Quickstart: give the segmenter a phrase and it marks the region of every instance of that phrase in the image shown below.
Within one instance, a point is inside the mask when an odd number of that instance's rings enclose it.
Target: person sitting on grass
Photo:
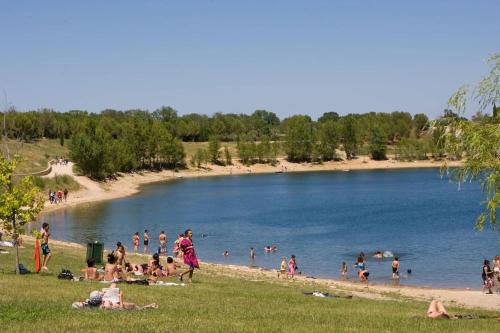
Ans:
[[[155,267],[154,269],[155,264],[159,265],[160,259],[158,254],[156,253],[155,252],[149,260],[148,259],[147,271],[146,269],[146,274],[151,275],[155,269]]]
[[[125,272],[128,273],[132,273],[136,275],[143,275],[143,269],[142,265],[141,265],[128,262],[125,265]]]
[[[88,259],[87,262],[87,268],[81,270],[85,273],[85,280],[96,281],[100,280],[100,276],[95,265],[95,260],[93,259]]]
[[[107,255],[108,262],[105,266],[104,279],[104,281],[109,281],[107,282],[115,281],[119,280],[120,276],[119,274],[119,270],[116,262],[117,260],[113,253],[111,253]]]
[[[173,258],[169,256],[168,258],[167,256],[167,263],[164,270],[164,275],[167,276],[173,276],[177,275],[178,269],[180,266],[174,262]]]

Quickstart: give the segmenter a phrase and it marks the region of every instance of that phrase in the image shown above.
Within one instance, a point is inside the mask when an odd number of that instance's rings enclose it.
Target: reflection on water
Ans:
[[[127,198],[48,213],[41,219],[50,223],[53,237],[81,243],[97,240],[104,241],[107,248],[111,248],[116,241],[121,241],[132,250],[132,234],[148,228],[152,240],[150,248],[155,250],[159,230],[165,230],[169,239],[169,252],[176,234],[190,227],[195,233],[194,242],[201,259],[216,262],[278,268],[282,256],[297,255],[298,265],[304,274],[310,275],[338,277],[342,260],[348,262],[350,278],[357,276],[352,266],[360,251],[367,255],[371,281],[391,283],[391,260],[374,259],[370,257],[376,250],[389,250],[400,257],[402,276],[401,283],[452,287],[456,286],[479,287],[481,282],[480,273],[483,258],[489,258],[500,252],[497,233],[490,230],[480,233],[473,231],[474,220],[481,210],[479,203],[483,198],[477,185],[466,184],[458,191],[456,185],[440,179],[438,170],[419,170],[377,171],[341,173],[337,172],[216,177],[203,179],[188,179],[146,186],[141,194]],[[263,253],[264,246],[278,245],[279,252],[271,254]],[[249,262],[248,251],[251,246],[256,250],[255,262]],[[228,257],[221,256],[226,249],[232,254]],[[406,274],[407,269],[411,269],[413,274]]]

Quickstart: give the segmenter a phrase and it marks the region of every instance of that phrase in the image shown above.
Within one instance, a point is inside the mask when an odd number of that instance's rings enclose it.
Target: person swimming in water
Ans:
[[[383,255],[381,251],[379,250],[378,250],[374,253],[373,257],[379,259],[383,258]]]

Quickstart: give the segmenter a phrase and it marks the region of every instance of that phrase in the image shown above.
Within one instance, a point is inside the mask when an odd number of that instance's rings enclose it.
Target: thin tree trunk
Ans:
[[[14,235],[13,239],[15,243],[16,253],[16,264],[15,271],[18,276],[20,274],[19,263],[19,251],[18,238],[19,236],[16,231],[16,221],[15,214],[13,214],[13,225]]]

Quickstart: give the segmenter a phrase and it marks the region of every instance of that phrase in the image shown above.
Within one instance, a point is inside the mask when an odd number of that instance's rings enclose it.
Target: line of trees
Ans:
[[[387,145],[396,146],[395,157],[406,160],[427,158],[428,153],[435,157],[443,157],[443,143],[439,142],[444,128],[456,114],[447,109],[439,123],[433,123],[433,129],[426,114],[412,115],[406,112],[351,114],[341,116],[335,112],[324,113],[316,122],[306,115],[296,115],[280,120],[274,113],[260,109],[250,115],[217,113],[212,116],[193,114],[179,116],[176,110],[170,107],[162,107],[154,111],[138,110],[119,111],[115,110],[104,110],[98,114],[76,110],[61,112],[45,109],[35,111],[21,112],[12,109],[5,113],[5,127],[8,137],[19,140],[28,141],[44,137],[60,140],[61,146],[70,138],[70,156],[85,174],[95,178],[104,178],[119,172],[125,172],[146,168],[178,168],[186,165],[182,141],[210,141],[208,149],[201,149],[194,154],[190,161],[193,166],[200,166],[206,163],[225,165],[232,164],[233,155],[223,142],[236,141],[238,156],[244,164],[261,163],[275,163],[279,153],[285,153],[290,162],[323,162],[343,158],[352,159],[361,153],[370,154],[374,160],[387,159]],[[339,157],[339,151],[345,152]]]

